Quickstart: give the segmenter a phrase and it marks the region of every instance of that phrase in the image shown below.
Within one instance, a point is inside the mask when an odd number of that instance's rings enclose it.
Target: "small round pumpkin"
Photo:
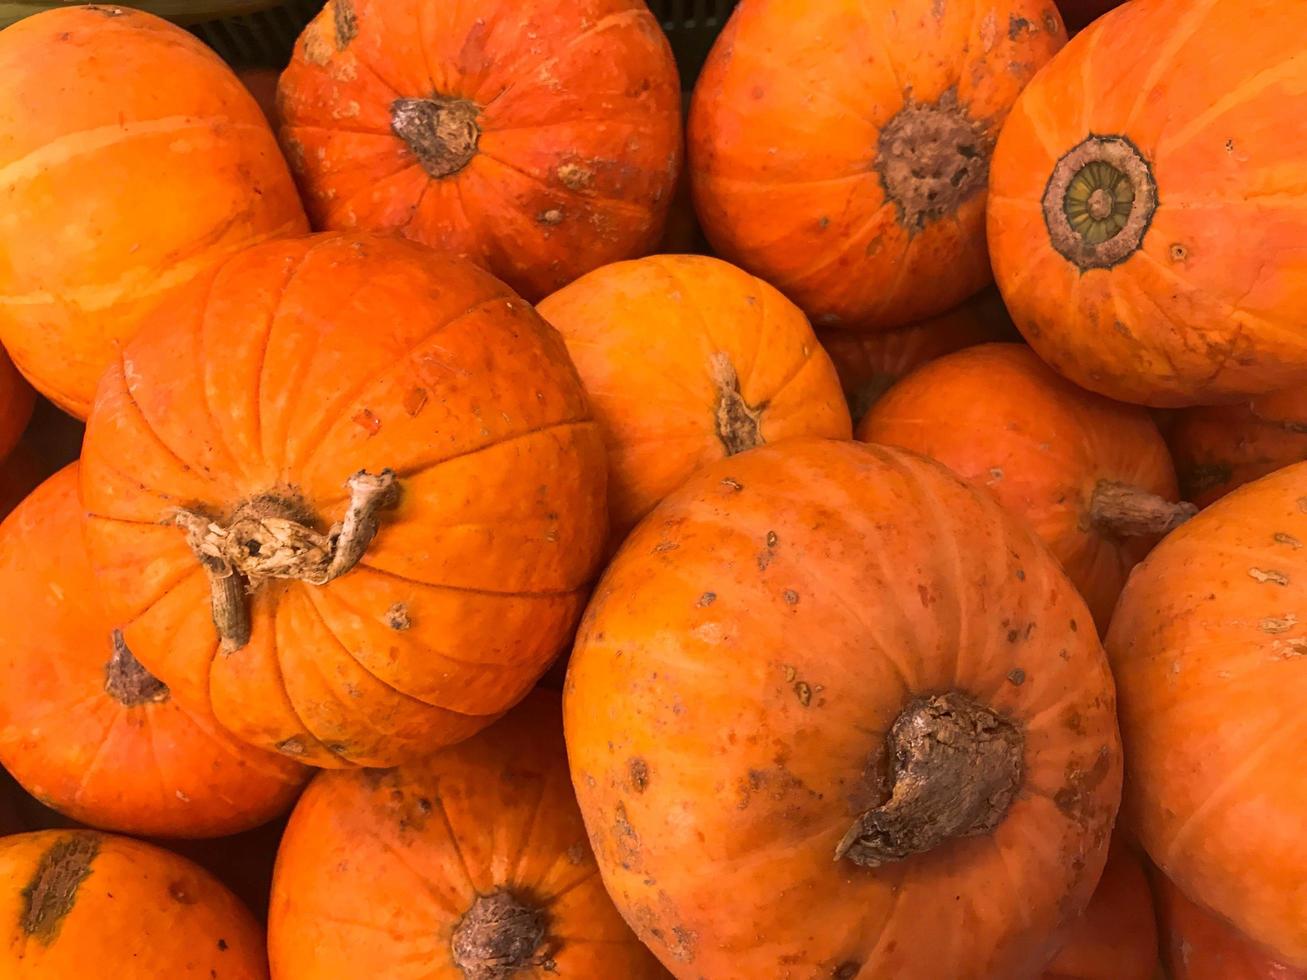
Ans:
[[[851,424],[835,370],[801,311],[769,285],[720,260],[698,256],[658,256],[599,268],[540,303],[539,313],[562,333],[603,431],[609,455],[609,510],[614,541],[619,540],[665,496],[701,466],[757,446],[799,436],[851,438]]]
[[[1184,496],[1200,506],[1205,506],[1244,484],[1290,464],[1307,459],[1307,388],[1295,388],[1243,401],[1234,405],[1199,407],[1179,411],[1167,436]]]
[[[216,54],[186,31],[150,14],[122,7],[82,6],[39,13],[0,31],[0,192],[5,200],[0,235],[0,338],[21,370],[40,391],[70,413],[85,418],[99,377],[149,313],[225,256],[262,239],[306,231],[305,216],[273,134],[252,97]]]
[[[946,312],[992,281],[985,245],[985,193],[991,151],[1005,116],[1021,89],[1066,40],[1053,0],[999,0],[981,9],[974,4],[921,0],[743,0],[713,47],[696,87],[689,126],[690,169],[697,213],[715,252],[777,286],[807,312],[818,328],[886,329]]]
[[[512,0],[459,4],[428,0],[331,0],[302,35],[278,89],[282,139],[317,228],[389,230],[470,259],[495,273],[528,299],[537,300],[597,266],[649,252],[659,240],[677,180],[682,150],[680,84],[671,49],[655,18],[641,0],[554,0],[525,4]]]
[[[0,346],[0,462],[4,459],[17,445],[31,417],[35,401],[35,393],[22,377],[4,349]]]
[[[1180,5],[1146,0],[1124,5],[1087,28],[1025,89],[1005,125],[994,156],[989,195],[989,240],[995,275],[1016,324],[1042,357],[1072,381],[1113,398],[1155,406],[1210,404],[1279,390],[1307,381],[1307,335],[1299,327],[1307,293],[1299,243],[1307,238],[1307,197],[1298,178],[1300,98],[1307,74],[1299,40],[1307,29],[1307,5],[1287,0],[1259,5],[1256,30],[1249,30],[1247,0],[1218,0]],[[1258,228],[1254,243],[1237,230]]]
[[[606,465],[602,439],[562,340],[531,308],[494,277],[463,261],[389,235],[333,234],[257,246],[239,255],[145,328],[103,380],[86,435],[81,472],[89,549],[109,612],[135,656],[185,703],[210,704],[219,722],[246,741],[316,765],[389,765],[472,735],[522,698],[568,640],[605,547]]]
[[[0,617],[0,760],[33,796],[78,821],[99,828],[147,836],[215,837],[253,828],[289,808],[307,776],[304,768],[284,757],[244,745],[222,729],[203,705],[183,705],[134,658],[121,633],[99,606],[99,590],[83,541],[76,463],[45,482],[0,527],[0,590],[10,608],[23,614]]]
[[[557,694],[538,690],[489,730],[423,761],[384,771],[322,773],[314,780],[295,810],[278,855],[268,936],[273,976],[279,980],[328,980],[372,974],[400,980],[438,976],[487,980],[520,976],[654,980],[667,975],[624,923],[603,888],[568,779]]]
[[[0,920],[10,923],[0,944],[0,975],[17,980],[84,980],[89,977],[198,980],[268,980],[262,932],[239,900],[205,870],[163,849],[123,837],[78,830],[40,831],[0,838]]]
[[[1197,512],[1193,505],[1177,503],[1176,479],[1167,447],[1147,411],[1086,392],[1062,379],[1023,344],[989,344],[950,354],[911,373],[879,400],[857,428],[858,439],[909,449],[940,461],[960,475],[986,487],[1006,508],[1027,520],[1053,552],[1085,598],[1101,631],[1105,630],[1128,573],[1162,535]]]
[[[1131,811],[1139,838],[1159,868],[1185,892],[1291,965],[1307,968],[1307,917],[1303,913],[1302,885],[1307,879],[1307,842],[1301,832],[1301,817],[1307,810],[1307,778],[1301,764],[1302,704],[1307,701],[1307,476],[1307,463],[1299,463],[1245,486],[1216,502],[1169,536],[1133,574],[1120,599],[1107,640],[1120,695],[1122,732],[1131,776]]]
[[[572,777],[605,883],[626,920],[677,977],[809,977],[979,978],[1035,975],[1056,951],[1058,932],[1084,910],[1102,870],[1119,798],[1121,763],[1109,670],[1084,602],[1037,538],[988,496],[927,459],[893,449],[822,440],[798,440],[761,448],[703,468],[637,527],[605,573],[583,620],[566,679],[564,717]]]
[[[819,339],[834,362],[855,422],[860,421],[874,404],[894,383],[917,367],[944,355],[981,343],[1017,339],[1017,334],[996,290],[988,289],[951,311],[895,330],[866,334],[831,329],[819,333]]]

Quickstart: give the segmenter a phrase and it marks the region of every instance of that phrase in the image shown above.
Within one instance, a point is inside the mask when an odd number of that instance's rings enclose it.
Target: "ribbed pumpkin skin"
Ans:
[[[1295,388],[1230,405],[1192,408],[1179,412],[1167,436],[1185,498],[1204,507],[1235,489],[1285,466],[1307,459],[1307,389]]]
[[[561,338],[501,282],[470,265],[397,238],[362,235],[325,235],[253,248],[224,265],[213,280],[148,328],[104,379],[88,429],[82,467],[82,496],[90,517],[87,534],[98,581],[131,649],[180,699],[210,704],[219,721],[243,739],[317,765],[389,765],[469,736],[520,699],[554,658],[572,630],[605,544],[605,462],[602,441]],[[320,587],[292,579],[265,579],[247,599],[252,626],[250,642],[235,654],[219,656],[206,578],[180,529],[166,524],[181,505],[228,522],[240,504],[271,492],[297,502],[322,533],[345,514],[351,473],[397,473],[398,505],[378,512],[379,531],[354,569]]]
[[[1166,0],[1138,0],[1109,13],[1077,37],[1022,94],[1004,127],[994,158],[990,182],[989,243],[997,282],[1019,328],[1044,359],[1074,382],[1114,398],[1155,406],[1213,404],[1287,388],[1307,380],[1307,335],[1299,327],[1307,303],[1307,255],[1298,246],[1307,236],[1307,215],[1298,174],[1298,121],[1307,110],[1307,69],[1298,40],[1307,29],[1307,6],[1290,0],[1211,0],[1177,5]],[[1110,267],[1083,268],[1056,250],[1042,203],[1062,158],[1092,136],[1126,138],[1151,169],[1157,202],[1138,246]],[[1235,232],[1251,226],[1259,229],[1255,247],[1247,247]],[[1135,197],[1140,220],[1146,216],[1142,192]],[[1134,237],[1118,237],[1123,249]]]
[[[75,463],[45,482],[0,527],[0,593],[19,615],[0,617],[0,760],[33,796],[78,821],[103,829],[148,836],[212,837],[235,833],[262,824],[290,807],[308,773],[286,758],[244,745],[222,729],[208,712],[197,706],[183,706],[165,692],[156,699],[129,705],[106,689],[114,649],[113,624],[100,608],[98,586],[84,547]]]
[[[618,541],[668,493],[701,467],[742,450],[736,438],[747,448],[801,436],[850,439],[851,425],[834,369],[801,311],[769,285],[720,260],[698,256],[657,256],[598,269],[540,303],[539,313],[562,333],[604,433],[609,455],[609,499],[612,535]],[[724,430],[720,412],[725,401],[739,398],[752,420],[744,420],[743,439]]]
[[[989,344],[950,354],[913,372],[881,398],[857,428],[859,440],[902,447],[935,458],[960,475],[987,488],[1007,509],[1028,521],[1064,567],[1090,607],[1101,630],[1106,629],[1112,610],[1130,571],[1155,543],[1155,537],[1118,537],[1097,528],[1089,518],[1095,487],[1104,480],[1130,485],[1173,501],[1177,499],[1176,477],[1165,443],[1145,410],[1110,401],[1075,387],[1047,368],[1029,348],[1015,344]]]
[[[1307,464],[1296,464],[1233,492],[1172,533],[1135,572],[1121,597],[1107,639],[1120,694],[1122,734],[1127,751],[1136,834],[1160,869],[1187,893],[1290,964],[1307,967],[1307,917],[1302,914],[1302,882],[1307,879],[1307,842],[1301,833],[1301,814],[1307,811],[1307,781],[1301,767],[1302,705],[1307,697],[1307,628],[1302,616],[1307,596]]]
[[[180,980],[265,980],[268,976],[262,933],[247,909],[219,882],[198,866],[165,850],[130,839],[88,831],[56,830],[0,838],[0,917],[6,925],[0,944],[0,975],[17,980],[86,980],[90,978],[176,978]],[[46,902],[35,905],[27,890],[42,880],[43,869],[57,872],[44,876]]]
[[[126,8],[85,6],[39,13],[0,32],[0,194],[5,202],[0,227],[0,338],[29,381],[68,412],[85,418],[100,375],[149,313],[221,259],[256,241],[306,231],[305,217],[275,138],[251,96],[211,50],[180,28],[152,15]]]
[[[16,447],[31,417],[35,398],[33,390],[22,377],[4,349],[0,346],[0,462]]]
[[[887,329],[946,312],[991,281],[984,234],[985,174],[993,139],[1019,91],[1066,40],[1052,0],[1002,0],[990,3],[926,0],[743,0],[718,39],[697,84],[689,126],[689,159],[697,212],[716,253],[777,286],[806,311],[818,328]],[[954,102],[974,131],[939,138],[951,153],[942,164],[912,164],[912,170],[934,172],[942,182],[929,206],[951,195],[964,198],[920,225],[898,206],[880,169],[894,152],[906,159],[908,142],[893,123],[905,106],[938,104],[941,99]],[[920,147],[932,143],[929,135],[916,139]]]
[[[371,974],[391,980],[463,980],[465,973],[456,963],[452,940],[462,918],[479,897],[505,890],[548,915],[546,937],[536,952],[541,964],[512,972],[514,978],[657,980],[667,975],[624,923],[603,888],[569,782],[556,693],[537,691],[490,729],[423,762],[383,772],[326,772],[315,779],[296,808],[279,852],[273,893],[269,941],[273,976],[279,980],[332,980]]]
[[[701,470],[642,522],[610,565],[585,615],[570,663],[564,697],[564,720],[573,782],[606,885],[625,918],[677,977],[732,979],[785,976],[935,978],[1034,977],[1057,949],[1055,932],[1083,912],[1103,865],[1119,795],[1120,764],[1111,678],[1085,605],[1040,542],[987,496],[926,459],[896,450],[829,441],[798,440],[742,454]],[[833,856],[858,814],[885,801],[886,731],[913,698],[957,689],[1024,727],[1024,766],[1016,799],[992,833],[955,838],[916,856],[870,869]]]
[[[1156,878],[1159,911],[1163,931],[1164,960],[1170,980],[1306,980],[1307,970],[1294,969],[1275,960],[1226,923],[1191,901],[1166,877],[1159,874]]]
[[[659,240],[676,184],[682,153],[680,81],[668,42],[644,3],[637,0],[487,0],[469,5],[431,0],[332,0],[304,32],[279,86],[280,134],[317,228],[386,229],[473,260],[534,301],[603,264],[647,253]],[[465,101],[475,106],[476,152],[462,168],[440,176],[426,166],[394,126],[395,101],[435,99]]]

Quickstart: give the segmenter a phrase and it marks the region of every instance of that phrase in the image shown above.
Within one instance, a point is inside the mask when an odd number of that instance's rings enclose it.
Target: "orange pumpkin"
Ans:
[[[261,932],[250,914],[231,893],[204,870],[167,851],[131,839],[87,831],[44,831],[0,838],[0,919],[9,923],[0,942],[0,975],[17,980],[81,980],[88,978],[166,978],[174,980],[266,980],[268,974]]]
[[[104,378],[88,428],[81,471],[90,549],[100,587],[131,651],[185,703],[210,706],[220,722],[243,739],[315,765],[389,765],[472,735],[524,696],[570,636],[605,546],[605,459],[602,441],[561,338],[501,282],[468,264],[394,237],[325,235],[258,246],[236,256],[148,327]]]
[[[1156,975],[1159,955],[1157,929],[1149,882],[1137,856],[1125,845],[1118,842],[1113,845],[1105,870],[1086,912],[1073,926],[1064,945],[1042,975],[1042,980],[1152,980]]]
[[[835,330],[822,331],[818,337],[835,364],[855,421],[861,420],[876,401],[899,379],[917,367],[944,355],[984,342],[1016,339],[1016,332],[996,290],[988,289],[951,311],[892,331],[864,334]]]
[[[0,461],[16,447],[31,417],[35,400],[35,393],[22,377],[2,347],[0,347]]]
[[[99,588],[85,551],[75,463],[44,483],[0,527],[0,592],[21,616],[0,616],[0,761],[37,799],[87,825],[141,835],[211,837],[234,833],[264,823],[291,805],[308,773],[284,757],[243,745],[220,727],[205,708],[183,705],[136,660],[119,631],[98,605]]]
[[[1117,598],[1132,567],[1145,556],[1158,537],[1197,512],[1191,504],[1177,504],[1176,478],[1165,443],[1146,410],[1113,402],[1075,387],[1050,370],[1028,347],[1015,344],[989,344],[954,353],[916,370],[881,398],[857,428],[858,439],[909,449],[937,459],[964,477],[988,488],[1006,508],[1027,520],[1059,560],[1088,603],[1101,630],[1106,628]]]
[[[1083,912],[1101,872],[1119,799],[1120,760],[1111,677],[1085,605],[1038,539],[987,496],[927,459],[895,450],[834,441],[798,440],[757,450],[705,467],[638,526],[608,569],[586,613],[568,669],[563,712],[572,777],[605,883],[626,920],[679,978],[813,977],[980,978],[1035,975],[1056,951],[1057,931]]]
[[[120,7],[86,6],[42,12],[0,32],[0,183],[5,217],[0,223],[0,338],[21,370],[40,391],[72,414],[85,417],[99,377],[148,314],[223,258],[252,243],[305,230],[305,217],[274,137],[252,97],[212,51],[182,29],[149,14]]]
[[[1234,405],[1190,408],[1179,413],[1167,436],[1185,498],[1203,507],[1242,485],[1290,464],[1307,459],[1307,388],[1295,388],[1243,401]]]
[[[1136,570],[1121,597],[1107,639],[1121,698],[1121,724],[1131,776],[1132,814],[1140,840],[1160,869],[1188,894],[1291,965],[1307,968],[1307,919],[1302,910],[1302,883],[1307,880],[1307,842],[1301,833],[1301,815],[1307,811],[1307,780],[1300,762],[1301,707],[1307,696],[1307,575],[1307,464],[1300,463],[1247,485],[1214,504],[1172,534]]]
[[[534,301],[605,263],[646,253],[658,242],[681,166],[681,86],[670,48],[656,21],[641,0],[554,0],[524,4],[511,0],[453,4],[432,0],[331,0],[303,34],[278,89],[282,139],[318,228],[388,230],[472,259]]]
[[[471,740],[417,763],[386,771],[321,773],[295,809],[278,856],[268,936],[273,975],[280,980],[329,980],[373,974],[396,980],[436,977],[503,978],[514,977],[654,979],[667,975],[624,923],[603,888],[568,779],[556,694],[537,692],[496,725]]]
[[[1299,39],[1307,29],[1307,5],[1289,0],[1228,0],[1183,4],[1143,0],[1113,10],[1078,36],[1023,93],[1004,128],[995,154],[990,184],[989,239],[996,278],[1016,324],[1041,356],[1072,381],[1111,397],[1156,406],[1209,404],[1282,389],[1307,381],[1307,336],[1299,327],[1307,300],[1307,213],[1298,176],[1298,121],[1307,107],[1307,69]],[[1232,232],[1256,227],[1255,245]],[[1254,9],[1258,29],[1247,29]]]
[[[984,231],[985,192],[990,154],[1004,117],[1021,89],[1066,40],[1053,0],[995,0],[982,10],[975,4],[919,0],[743,0],[718,39],[696,87],[689,127],[690,168],[697,213],[715,252],[777,286],[807,312],[819,328],[885,329],[949,311],[991,281]]]
[[[1277,961],[1227,924],[1191,901],[1168,879],[1160,875],[1156,879],[1159,909],[1164,935],[1164,959],[1170,980],[1307,980],[1307,970],[1298,970]]]
[[[584,383],[608,448],[610,523],[617,542],[668,493],[703,465],[760,445],[804,435],[848,439],[852,428],[835,371],[802,312],[769,285],[724,262],[700,256],[657,256],[598,269],[540,303],[539,312],[561,332]]]

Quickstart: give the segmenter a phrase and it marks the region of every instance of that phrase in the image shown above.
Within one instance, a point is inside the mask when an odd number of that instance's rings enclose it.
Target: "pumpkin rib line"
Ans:
[[[433,903],[445,911],[455,915],[461,914],[457,908],[452,908],[444,901],[439,889],[435,883],[429,876],[408,860],[401,850],[389,841],[379,832],[372,830],[368,835],[402,867],[409,872],[419,881]],[[444,806],[439,802],[439,793],[434,793],[432,802],[439,806]]]
[[[653,213],[651,208],[634,202],[593,193],[586,194],[573,190],[565,185],[556,187],[510,163],[483,150],[478,153],[478,157],[504,168],[518,175],[552,194],[566,196],[589,206],[601,205],[610,211],[627,214],[642,219],[650,217]]]
[[[113,731],[125,715],[127,709],[118,705],[114,710],[113,714],[103,731],[97,748],[83,770],[71,798],[74,806],[83,807],[82,799],[87,787],[95,773],[97,765],[107,749]]]
[[[301,765],[288,757],[238,741],[210,715],[206,718],[200,717],[185,704],[174,698],[169,703],[213,745],[242,767],[253,770],[256,775],[288,785],[299,785],[302,781],[301,774],[292,774],[276,764]]]
[[[341,758],[338,754],[326,747],[301,716],[287,685],[285,667],[282,661],[280,645],[277,641],[276,628],[276,620],[274,619],[272,635],[269,639],[271,653],[270,660],[277,673],[276,684],[283,697],[285,706],[299,724],[304,734],[331,758]],[[221,660],[219,653],[221,646],[220,644],[211,663],[211,672]],[[210,682],[210,693],[213,686]],[[298,735],[289,737],[298,738]]]
[[[574,597],[584,590],[584,586],[566,590],[503,592],[466,586],[462,586],[422,581],[368,563],[364,558],[357,565],[377,574],[422,587],[500,599],[558,599]]]
[[[215,437],[214,442],[220,446],[232,469],[243,477],[246,473],[243,461],[236,455],[229,444],[213,410],[205,374],[205,324],[217,281],[220,276],[216,274],[209,277],[206,287],[200,315],[196,318],[193,338],[196,363],[196,374],[200,396],[199,400],[203,407],[205,416]]]
[[[1149,71],[1140,86],[1135,101],[1125,116],[1125,122],[1120,128],[1122,132],[1130,132],[1140,112],[1155,93],[1162,78],[1173,75],[1175,66],[1186,44],[1192,40],[1205,16],[1211,12],[1214,3],[1191,4],[1178,25],[1170,29],[1165,43],[1153,59]],[[1089,106],[1093,102],[1087,97],[1084,105]],[[1107,33],[1100,29],[1095,38]]]
[[[768,181],[758,178],[731,176],[715,174],[709,169],[707,175],[709,179],[717,183],[756,188],[757,190],[774,194],[778,188],[791,189],[807,188],[873,179],[877,179],[876,174],[869,170],[861,170],[844,176],[790,181]]]
[[[505,880],[509,882],[521,882],[521,869],[532,848],[533,836],[539,823],[539,819],[549,788],[560,772],[551,766],[541,781],[538,793],[530,812],[529,821],[521,838],[521,843],[510,873]]]
[[[597,863],[594,863],[593,867],[582,876],[546,897],[544,907],[549,910],[567,895],[591,881],[600,874]]]
[[[431,795],[435,810],[439,812],[449,840],[461,867],[468,887],[473,894],[479,894],[479,890],[472,875],[460,842],[446,808],[441,794],[437,792]]]

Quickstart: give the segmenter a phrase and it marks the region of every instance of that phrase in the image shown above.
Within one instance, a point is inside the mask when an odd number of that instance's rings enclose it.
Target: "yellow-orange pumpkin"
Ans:
[[[348,234],[264,244],[238,255],[144,330],[105,377],[88,427],[81,471],[88,540],[100,587],[132,653],[185,703],[209,704],[221,723],[247,741],[317,765],[389,765],[469,736],[522,698],[569,637],[605,546],[605,461],[602,441],[561,338],[504,284],[471,265],[398,238]]]
[[[897,450],[833,441],[798,440],[741,454],[699,471],[637,527],[603,577],[582,623],[565,682],[564,719],[572,777],[606,886],[628,922],[677,977],[992,978],[1036,975],[1056,951],[1059,931],[1084,910],[1103,867],[1119,796],[1120,764],[1111,675],[1085,605],[1039,540],[992,499],[927,459]]]
[[[598,269],[540,303],[539,313],[561,332],[586,389],[608,449],[610,518],[614,541],[619,540],[667,494],[703,465],[758,446],[800,436],[851,438],[851,425],[835,370],[801,311],[769,285],[720,260],[698,256],[657,256]]]
[[[144,12],[114,6],[83,6],[42,12],[0,31],[0,338],[23,373],[44,394],[71,413],[84,418],[100,376],[150,311],[221,259],[256,241],[306,230],[305,217],[275,139],[253,98],[212,51],[179,27]]]

